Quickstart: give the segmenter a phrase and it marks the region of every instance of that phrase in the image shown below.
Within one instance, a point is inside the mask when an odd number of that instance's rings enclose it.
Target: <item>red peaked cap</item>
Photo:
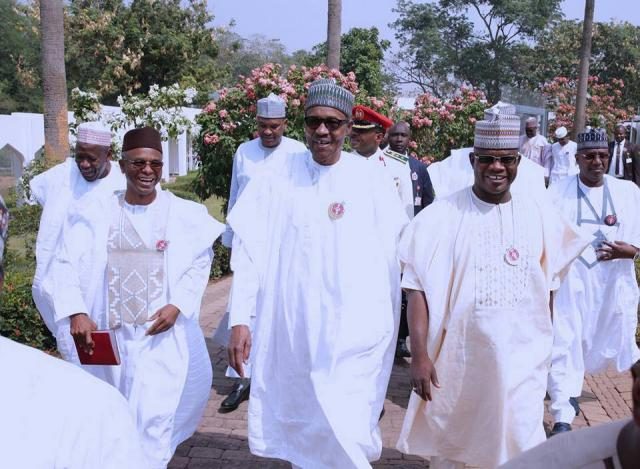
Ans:
[[[385,130],[389,128],[393,125],[393,121],[381,114],[366,106],[360,105],[353,106],[352,114],[354,121],[353,128],[358,129],[372,129],[376,127],[380,127]]]
[[[156,129],[149,127],[130,129],[124,136],[123,141],[122,150],[123,152],[138,148],[147,148],[154,149],[162,153],[162,145],[160,133]]]

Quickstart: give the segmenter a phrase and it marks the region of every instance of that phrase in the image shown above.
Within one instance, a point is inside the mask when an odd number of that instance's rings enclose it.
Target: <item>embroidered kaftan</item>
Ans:
[[[640,203],[640,191],[635,184],[605,175],[604,186],[590,188],[579,182],[579,176],[568,177],[549,189],[554,203],[561,211],[564,217],[592,243],[571,267],[569,273],[554,297],[554,350],[552,367],[549,379],[549,392],[552,399],[552,412],[557,421],[572,422],[574,415],[567,399],[581,394],[584,374],[601,372],[610,369],[620,372],[627,371],[640,355],[635,339],[639,296],[633,259],[620,259],[598,262],[595,250],[604,240],[612,241],[621,240],[640,248],[640,219],[637,214]],[[605,220],[608,215],[616,216],[614,222],[610,227]]]
[[[165,191],[158,191],[155,201],[148,206],[130,206],[124,202],[121,193],[71,214],[68,228],[63,235],[63,250],[56,259],[57,284],[55,300],[55,313],[66,316],[79,312],[88,312],[100,329],[119,326],[115,330],[122,361],[121,366],[97,366],[84,368],[118,388],[127,400],[136,420],[146,456],[152,469],[167,466],[177,445],[189,437],[196,429],[209,396],[212,376],[211,365],[198,320],[200,303],[208,278],[213,255],[211,246],[224,227],[207,215],[204,206],[180,199]],[[144,335],[152,323],[147,319],[165,304],[173,304],[181,310],[175,325],[167,331],[153,336]],[[159,240],[169,242],[162,254],[155,251]],[[159,265],[153,258],[162,257]]]
[[[406,288],[425,291],[429,310],[428,351],[437,371],[441,388],[432,388],[433,400],[428,404],[412,393],[398,444],[399,451],[426,457],[435,456],[486,468],[493,468],[545,439],[542,425],[546,380],[552,345],[552,329],[549,305],[549,291],[558,285],[556,278],[581,251],[586,243],[547,206],[539,200],[514,194],[510,203],[498,206],[482,203],[467,188],[429,206],[418,215],[405,231],[400,244],[400,257],[405,263],[402,285]],[[520,253],[520,263],[514,267],[504,261],[505,250],[513,245]]]
[[[251,349],[252,379],[249,406],[249,445],[253,454],[283,459],[306,469],[370,468],[369,461],[379,458],[382,445],[378,424],[392,365],[398,316],[400,271],[396,255],[398,234],[407,220],[389,179],[360,157],[343,152],[338,162],[330,167],[316,164],[309,152],[289,157],[286,176],[251,182],[227,219],[235,232],[232,267],[243,288],[233,290],[231,324],[248,324],[251,313],[256,308],[256,336]],[[331,204],[341,204],[343,212],[334,205],[333,220],[329,211]]]

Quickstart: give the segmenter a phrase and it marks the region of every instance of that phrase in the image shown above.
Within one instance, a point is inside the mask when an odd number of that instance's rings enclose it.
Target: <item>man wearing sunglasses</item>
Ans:
[[[279,171],[285,160],[284,155],[291,153],[301,153],[306,151],[305,145],[298,141],[284,136],[287,124],[286,115],[286,104],[283,99],[273,93],[257,101],[256,121],[258,137],[240,145],[234,155],[228,204],[227,213],[231,211],[237,200],[250,180],[256,177],[260,177],[260,173],[266,170]],[[235,384],[229,395],[221,402],[220,409],[224,412],[230,412],[238,408],[241,403],[249,397],[250,385],[250,369],[245,370],[245,378],[240,378],[230,366],[227,371],[227,376],[235,378]],[[214,342],[227,347],[229,338],[228,311],[223,317],[213,337]],[[222,243],[228,248],[232,247],[233,232],[228,224],[221,238]]]
[[[97,347],[91,333],[96,330],[112,330],[120,352],[121,364],[117,366],[82,366],[88,371],[116,387],[127,399],[139,432],[149,467],[166,467],[176,447],[196,430],[209,397],[212,377],[211,364],[198,321],[201,299],[208,281],[213,254],[212,245],[225,227],[209,216],[203,205],[181,199],[157,188],[162,175],[162,148],[160,134],[153,128],[132,129],[125,134],[122,147],[123,156],[119,163],[127,182],[126,191],[119,191],[107,198],[97,199],[71,212],[63,233],[62,248],[55,258],[54,302],[57,319],[70,318],[70,330],[78,348],[92,355]]]
[[[59,323],[55,322],[52,300],[52,281],[51,264],[54,254],[60,249],[60,238],[64,221],[71,207],[81,199],[87,204],[92,198],[108,196],[116,190],[125,189],[125,179],[112,161],[111,142],[112,135],[110,130],[98,122],[82,123],[78,128],[74,157],[34,177],[30,183],[31,194],[43,209],[36,242],[36,269],[32,289],[34,301],[45,323],[56,339],[58,351],[65,360],[78,363],[78,359],[74,344],[69,332],[68,320],[64,320]]]
[[[250,181],[227,219],[234,232],[232,262],[235,284],[243,286],[232,290],[230,320],[232,328],[229,355],[230,365],[242,376],[247,362],[251,364],[252,381],[248,415],[249,446],[253,454],[287,460],[295,467],[333,468],[366,467],[380,456],[382,446],[378,423],[391,371],[400,292],[396,247],[399,234],[407,220],[390,179],[362,157],[341,151],[350,129],[354,95],[331,80],[321,79],[311,83],[305,105],[305,133],[309,152],[287,156],[286,171]],[[255,331],[249,329],[253,310],[256,316]]]
[[[474,173],[473,185],[435,202],[418,214],[403,234],[399,250],[404,266],[402,285],[407,293],[412,362],[410,370],[413,389],[398,446],[402,452],[431,458],[431,468],[463,468],[465,464],[483,467],[495,467],[546,439],[542,425],[547,375],[552,346],[552,329],[548,292],[556,287],[556,278],[588,244],[540,198],[509,191],[516,178],[521,157],[518,152],[519,119],[512,105],[501,103],[485,112],[485,119],[476,123],[473,150],[469,157]]]
[[[606,130],[589,128],[578,134],[577,160],[580,174],[561,180],[549,189],[552,200],[562,213],[591,243],[573,265],[558,291],[554,295],[554,353],[549,378],[549,390],[552,414],[555,420],[552,435],[569,430],[578,408],[575,398],[581,396],[584,374],[614,370],[620,372],[627,370],[640,356],[636,341],[638,291],[634,262],[640,255],[640,218],[637,211],[640,206],[640,189],[631,181],[621,180],[607,174],[607,166],[611,165]]]

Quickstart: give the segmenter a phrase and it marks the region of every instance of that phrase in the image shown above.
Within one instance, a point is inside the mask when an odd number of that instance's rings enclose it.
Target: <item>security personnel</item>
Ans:
[[[410,216],[417,214],[434,200],[434,190],[425,164],[411,156],[407,152],[410,139],[410,125],[405,122],[398,122],[390,128],[387,134],[389,146],[383,153],[386,162],[400,168],[400,174],[404,182],[408,173],[411,181],[412,209]],[[406,298],[403,291],[399,332],[396,350],[396,358],[402,358],[411,356],[406,344],[406,339],[409,334],[406,310]]]

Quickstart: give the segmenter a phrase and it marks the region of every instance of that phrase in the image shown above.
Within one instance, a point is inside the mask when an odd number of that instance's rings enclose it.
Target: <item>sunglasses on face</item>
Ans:
[[[312,116],[308,116],[304,118],[305,125],[309,128],[313,130],[318,129],[323,123],[327,130],[331,131],[335,131],[345,124],[349,122],[349,120],[342,120],[334,118],[329,118],[325,119],[317,117]]]
[[[474,155],[474,157],[479,164],[486,165],[490,165],[496,162],[501,164],[506,167],[509,166],[514,166],[518,161],[521,155],[510,155],[498,157],[491,155]]]
[[[597,156],[600,160],[607,160],[609,159],[609,155],[608,153],[606,154],[582,154],[582,157],[587,161],[592,161],[596,159]]]
[[[134,160],[130,160],[125,158],[124,161],[138,170],[141,170],[146,167],[147,163],[153,170],[161,169],[163,166],[163,161],[155,160],[151,160],[151,161],[139,159]]]

